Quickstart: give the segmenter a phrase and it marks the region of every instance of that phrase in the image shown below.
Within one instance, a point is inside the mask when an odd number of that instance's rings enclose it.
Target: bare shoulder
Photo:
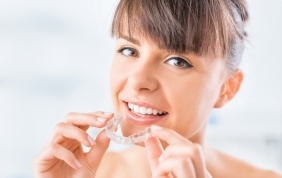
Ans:
[[[282,175],[274,171],[270,170],[263,169],[249,163],[245,161],[232,156],[216,150],[213,150],[213,156],[214,160],[216,160],[218,164],[217,166],[210,166],[211,170],[211,174],[212,174],[214,178],[227,177],[232,178],[236,178],[240,177],[245,178],[282,178]],[[217,171],[220,169],[222,171]]]

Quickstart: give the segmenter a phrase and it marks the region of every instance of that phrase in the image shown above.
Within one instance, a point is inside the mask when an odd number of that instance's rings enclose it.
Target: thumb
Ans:
[[[90,150],[87,154],[87,160],[89,164],[89,165],[93,166],[94,169],[97,169],[106,151],[109,146],[110,140],[107,136],[105,130],[103,130],[97,135],[96,139],[96,143]]]
[[[163,148],[161,144],[159,139],[155,137],[149,137],[145,142],[145,146],[148,159],[151,170],[153,176],[156,175],[157,171],[158,164],[158,160],[163,151]]]

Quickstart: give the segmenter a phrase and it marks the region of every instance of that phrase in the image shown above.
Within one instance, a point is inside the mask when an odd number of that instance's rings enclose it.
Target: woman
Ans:
[[[274,172],[263,170],[213,149],[205,143],[204,135],[208,119],[213,109],[222,107],[234,97],[239,89],[243,79],[243,72],[238,68],[242,55],[245,36],[244,25],[248,18],[248,14],[244,0],[121,0],[117,8],[112,25],[112,35],[117,38],[116,52],[114,56],[111,73],[111,93],[115,112],[126,114],[126,118],[122,123],[122,130],[125,137],[151,126],[153,136],[129,150],[119,153],[106,152],[110,142],[104,130],[99,133],[94,141],[86,132],[89,127],[103,128],[112,117],[113,113],[102,112],[84,113],[71,113],[66,116],[65,120],[57,125],[48,143],[36,158],[34,162],[34,172],[37,177],[89,177],[106,178],[110,177],[125,178],[166,177],[225,178],[252,177],[257,178],[282,177]],[[91,148],[86,154],[82,148],[82,144]]]

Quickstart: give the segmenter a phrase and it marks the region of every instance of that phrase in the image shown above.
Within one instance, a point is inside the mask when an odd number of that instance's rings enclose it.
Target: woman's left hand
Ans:
[[[152,173],[154,178],[161,178],[171,177],[182,178],[186,177],[193,178],[211,178],[211,176],[207,170],[204,156],[202,148],[199,144],[195,144],[190,141],[171,129],[164,128],[157,126],[152,126],[151,128],[153,137],[148,138],[145,144],[146,149],[148,158]],[[164,150],[160,142],[160,140],[166,141],[168,145]]]

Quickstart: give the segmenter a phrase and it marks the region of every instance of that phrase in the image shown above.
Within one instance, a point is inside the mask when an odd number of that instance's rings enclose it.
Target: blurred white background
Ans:
[[[61,121],[69,111],[86,112],[99,110],[112,111],[109,93],[109,73],[111,61],[114,50],[114,40],[110,38],[110,28],[112,13],[118,0],[97,1],[83,0],[79,1],[71,0],[0,0],[0,151],[0,178],[33,177],[31,166],[32,159],[44,145],[56,123]],[[245,79],[242,89],[233,101],[224,108],[213,113],[207,134],[208,142],[220,149],[260,166],[282,172],[282,43],[282,0],[248,0],[251,17],[248,26],[249,40],[247,44],[242,66],[245,71]],[[117,149],[118,145],[111,145],[111,149]]]

